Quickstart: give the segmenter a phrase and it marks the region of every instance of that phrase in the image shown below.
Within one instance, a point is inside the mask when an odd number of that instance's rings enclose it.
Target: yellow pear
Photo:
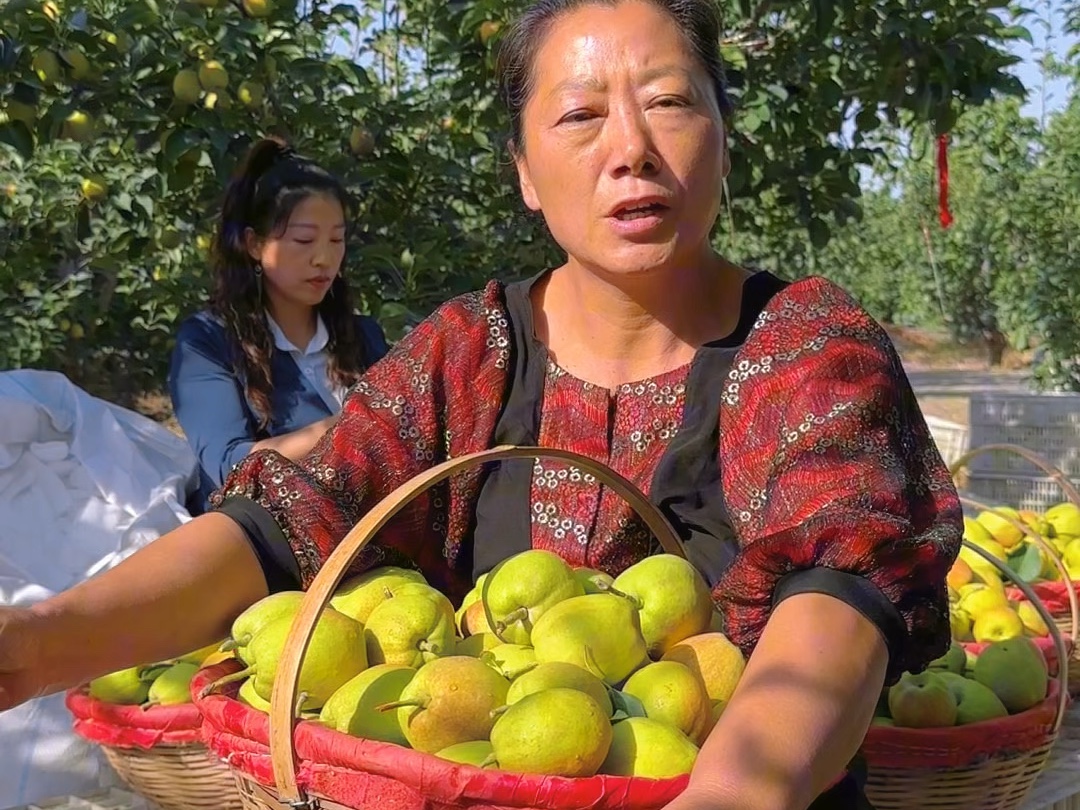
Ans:
[[[966,612],[976,621],[983,612],[1008,606],[1008,600],[1005,595],[989,587],[972,588],[965,593],[962,588],[961,597],[958,607]]]
[[[79,142],[87,141],[94,135],[95,125],[94,119],[86,112],[76,110],[69,114],[65,120],[61,131],[62,137]]]
[[[630,717],[614,724],[610,748],[607,756],[600,767],[600,773],[619,776],[633,776],[654,779],[668,779],[690,773],[697,756],[698,749],[690,739],[676,728],[646,717]]]
[[[731,698],[745,669],[746,662],[742,651],[720,632],[709,632],[685,639],[669,649],[661,660],[678,662],[687,667],[702,680],[709,698],[722,710]]]
[[[154,679],[149,688],[146,705],[160,705],[165,706],[191,703],[190,687],[191,681],[199,669],[197,664],[185,661],[174,664]]]
[[[984,611],[975,616],[972,631],[974,639],[978,642],[988,642],[1001,641],[1023,635],[1025,626],[1016,612],[1009,605],[993,608]]]
[[[524,696],[499,715],[491,731],[492,756],[490,763],[505,771],[568,777],[587,777],[595,774],[608,753],[612,738],[612,727],[608,716],[592,697],[577,689],[554,687]]]
[[[335,691],[322,707],[320,718],[322,724],[337,731],[362,738],[394,743],[407,746],[408,743],[396,712],[378,711],[379,706],[400,699],[403,690],[417,672],[412,668],[387,664],[376,664],[352,678]]]
[[[63,77],[62,69],[58,57],[51,51],[44,50],[36,52],[31,61],[31,68],[42,84],[50,87],[56,85]]]
[[[242,82],[237,91],[237,98],[243,105],[249,108],[256,108],[262,105],[265,95],[265,88],[261,83],[248,80]]]
[[[206,60],[201,63],[198,69],[198,79],[203,89],[207,91],[214,91],[223,90],[228,87],[229,81],[229,76],[227,71],[219,61],[215,60]]]
[[[436,752],[435,756],[448,761],[481,767],[490,759],[493,753],[493,748],[489,740],[478,740],[455,744]]]
[[[93,177],[83,178],[80,184],[80,191],[84,199],[91,202],[103,199],[108,194],[108,185],[102,178],[97,176]]]
[[[245,660],[246,648],[252,639],[262,628],[281,617],[293,617],[299,608],[305,596],[303,591],[282,591],[267,596],[247,608],[234,620],[230,630],[230,637],[220,646],[223,651],[235,650],[241,660]]]
[[[270,714],[271,710],[271,705],[270,701],[260,696],[255,690],[255,684],[254,679],[249,677],[242,683],[238,692],[238,699],[243,703],[257,710],[266,714]]]
[[[986,510],[980,513],[976,519],[1002,548],[1009,549],[1021,542],[1024,537],[1024,532],[1006,519],[1003,515],[1019,520],[1019,515],[1017,511],[1009,507],[998,507],[993,510]],[[981,545],[979,541],[969,538],[973,542]]]
[[[185,104],[195,104],[199,99],[202,92],[202,87],[199,81],[198,74],[192,69],[182,69],[177,72],[173,78],[172,87],[174,98],[178,101]]]
[[[132,667],[110,673],[90,681],[89,686],[89,696],[107,703],[121,705],[137,705],[142,703],[146,700],[149,690],[149,684],[142,677],[143,667]]]
[[[677,728],[699,746],[710,729],[710,714],[713,707],[701,679],[686,666],[678,662],[669,660],[651,663],[635,672],[622,687],[622,691],[638,699],[644,708],[646,716]]]
[[[888,702],[890,714],[897,726],[916,728],[944,727],[953,725],[956,719],[957,707],[956,700],[944,679],[935,672],[927,670],[917,674],[904,673],[896,684],[889,689]]]
[[[392,596],[394,586],[408,582],[427,584],[426,580],[419,571],[393,566],[382,566],[352,577],[341,583],[335,591],[330,602],[330,606],[362,623],[366,623],[370,614],[375,607]]]
[[[608,586],[614,585],[614,579],[606,573],[589,567],[578,567],[574,569],[574,574],[581,582],[586,594],[591,593],[599,593]]]
[[[541,617],[554,606],[567,599],[584,595],[584,588],[569,565],[555,553],[540,549],[532,549],[515,555],[503,561],[490,572],[484,583],[482,600],[487,612],[488,625],[504,642],[529,645],[532,631]]]
[[[958,557],[954,562],[947,575],[946,581],[949,587],[957,590],[972,581],[974,574],[969,564],[963,559]]]
[[[1069,542],[1064,551],[1063,556],[1063,561],[1072,579],[1072,570],[1080,569],[1080,538]]]
[[[714,606],[708,585],[700,573],[687,559],[671,554],[658,554],[650,556],[631,566],[616,577],[612,586],[606,589],[612,594],[625,595],[632,600],[639,610],[642,633],[651,656],[658,659],[670,647],[684,639],[707,631],[714,611]]]
[[[961,642],[971,640],[972,620],[969,614],[965,611],[957,607],[953,607],[950,611],[949,617],[951,634],[952,638]]]
[[[455,655],[467,655],[472,657],[479,658],[483,653],[501,645],[502,643],[493,633],[480,633],[463,638],[456,639],[455,646]]]
[[[379,604],[370,614],[364,628],[368,659],[372,664],[385,663],[416,668],[438,656],[454,654],[456,643],[453,624],[453,612],[448,601],[442,605],[424,595],[409,594],[394,597]]]
[[[1027,601],[1022,601],[1016,606],[1017,613],[1028,635],[1040,637],[1044,637],[1049,635],[1049,629],[1043,618],[1033,604]]]
[[[1075,537],[1080,536],[1080,508],[1071,502],[1065,502],[1049,508],[1043,515],[1044,519],[1051,525],[1058,536],[1070,536]]]
[[[242,0],[242,7],[246,15],[253,18],[264,18],[270,15],[273,9],[272,4],[269,0]]]
[[[459,632],[464,636],[471,634],[463,630],[462,623],[463,619],[468,609],[481,601],[483,582],[486,579],[487,573],[480,575],[474,585],[466,594],[455,612],[455,623]]]
[[[538,663],[535,651],[532,647],[514,644],[501,643],[480,655],[480,660],[490,666],[509,680],[513,680],[521,674],[535,667]]]
[[[82,81],[90,78],[93,72],[90,62],[81,50],[73,47],[69,48],[62,52],[62,56],[69,66],[71,77],[77,81]]]
[[[593,674],[575,665],[562,662],[551,662],[538,665],[520,675],[512,681],[507,696],[507,704],[512,705],[528,695],[551,688],[572,688],[584,692],[594,699],[608,717],[612,714],[613,708],[607,685]]]

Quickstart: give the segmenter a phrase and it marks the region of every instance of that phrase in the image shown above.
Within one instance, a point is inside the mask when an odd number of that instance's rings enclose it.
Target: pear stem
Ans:
[[[375,707],[377,711],[383,712],[404,707],[408,707],[425,708],[425,704],[421,701],[417,700],[401,700],[387,703]]]
[[[418,642],[417,647],[421,652],[428,652],[437,656],[440,653],[441,649],[440,645],[433,643],[426,639],[423,639]]]
[[[597,583],[597,587],[602,591],[626,599],[632,603],[639,612],[644,606],[642,599],[618,589],[607,583],[602,581]]]
[[[490,753],[484,760],[482,760],[478,767],[485,768],[493,766],[498,768],[498,761],[494,753]]]
[[[526,664],[515,670],[504,671],[504,674],[507,679],[512,681],[524,674],[532,670],[538,666],[539,662],[534,661]]]
[[[502,633],[509,627],[519,622],[523,622],[529,617],[529,612],[527,608],[523,607],[519,607],[505,616],[502,620],[497,621],[495,629],[497,635]]]
[[[255,666],[250,666],[242,670],[222,677],[208,685],[200,692],[200,699],[205,697],[222,686],[235,682],[244,680],[255,672]]]
[[[497,718],[503,714],[509,709],[509,705],[503,705],[493,709],[489,712],[489,716],[493,718]]]
[[[236,650],[240,646],[238,642],[229,636],[219,647],[219,652],[231,652]]]
[[[300,716],[303,714],[302,707],[310,695],[306,692],[300,692],[297,697],[294,709],[294,716]]]

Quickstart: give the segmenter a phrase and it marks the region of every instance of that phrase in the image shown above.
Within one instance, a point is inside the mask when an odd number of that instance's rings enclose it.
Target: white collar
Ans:
[[[310,355],[318,353],[325,349],[329,340],[328,331],[323,320],[320,315],[316,314],[316,331],[306,348],[302,350],[293,344],[286,336],[269,312],[265,312],[266,318],[276,346],[280,350],[297,353],[301,355]]]

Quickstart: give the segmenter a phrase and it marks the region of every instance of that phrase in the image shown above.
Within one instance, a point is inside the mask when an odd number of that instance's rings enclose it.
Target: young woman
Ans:
[[[200,494],[194,511],[201,511],[210,493],[221,485],[232,468],[254,450],[272,449],[291,459],[300,459],[336,420],[347,389],[388,350],[385,336],[374,319],[356,314],[343,268],[348,202],[344,188],[334,176],[274,138],[256,142],[228,186],[212,251],[214,287],[209,307],[181,323],[170,369],[169,386],[174,412],[200,463]]]
[[[884,685],[942,655],[950,641],[945,576],[959,550],[962,527],[958,498],[888,336],[845,292],[820,277],[787,283],[767,273],[750,273],[717,254],[710,241],[728,162],[723,115],[728,108],[718,50],[719,25],[713,0],[535,0],[504,39],[500,79],[513,126],[512,148],[525,202],[541,213],[567,260],[526,283],[499,283],[449,302],[410,334],[351,391],[338,424],[298,463],[270,451],[249,455],[213,499],[215,510],[167,535],[100,576],[29,610],[0,612],[0,706],[142,661],[160,659],[225,636],[233,616],[270,591],[306,586],[357,520],[399,485],[445,459],[507,443],[575,449],[622,473],[663,510],[711,586],[728,634],[750,657],[737,689],[700,750],[688,787],[666,810],[858,810],[867,806],[854,760]],[[400,512],[357,559],[357,567],[409,563],[456,600],[480,574],[525,547],[551,549],[572,563],[618,573],[654,550],[649,528],[594,477],[547,462],[499,465],[457,477]]]

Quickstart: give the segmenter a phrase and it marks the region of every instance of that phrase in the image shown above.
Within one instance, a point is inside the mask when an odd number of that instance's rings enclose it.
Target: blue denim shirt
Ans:
[[[168,383],[174,413],[199,462],[200,489],[195,510],[203,510],[210,494],[221,485],[233,467],[246,456],[256,441],[292,432],[330,416],[339,409],[327,395],[326,382],[314,379],[300,367],[306,365],[276,340],[271,361],[271,419],[265,430],[260,430],[255,412],[244,396],[242,381],[232,366],[226,330],[223,324],[208,312],[202,311],[181,322],[171,359]],[[364,341],[369,365],[380,359],[389,351],[385,335],[375,319],[357,315],[357,326]]]

